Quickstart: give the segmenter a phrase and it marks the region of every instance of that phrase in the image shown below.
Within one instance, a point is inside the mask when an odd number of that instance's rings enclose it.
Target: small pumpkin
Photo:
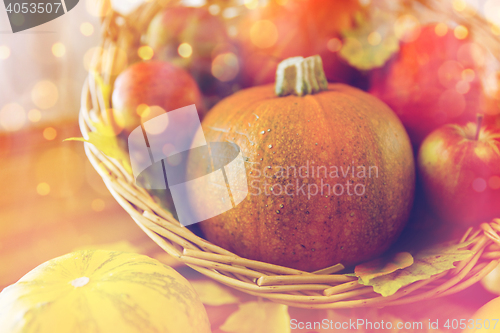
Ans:
[[[37,267],[23,277],[16,283],[4,289],[0,294],[0,320],[2,332],[17,333],[68,333],[81,332],[90,333],[105,332],[138,333],[168,332],[177,333],[203,333],[210,332],[210,326],[205,309],[198,296],[189,282],[172,268],[146,256],[137,254],[99,250],[82,250],[51,260]]]
[[[304,59],[300,57],[285,60],[278,66],[276,87],[268,85],[245,89],[223,100],[210,111],[201,124],[207,142],[233,142],[239,146],[244,157],[249,188],[249,193],[245,200],[229,211],[201,222],[200,226],[208,240],[243,257],[310,271],[339,263],[349,265],[373,258],[387,249],[397,238],[408,219],[414,196],[415,172],[412,150],[408,136],[396,115],[383,103],[371,95],[343,84],[328,84],[322,69],[321,57],[317,56]],[[206,200],[208,189],[192,188],[193,212],[226,211],[216,199]],[[188,178],[194,179],[210,172],[202,166],[211,164],[198,161],[188,164]],[[218,149],[217,156],[233,154],[229,144],[227,150]],[[226,170],[228,177],[235,177],[233,173]]]

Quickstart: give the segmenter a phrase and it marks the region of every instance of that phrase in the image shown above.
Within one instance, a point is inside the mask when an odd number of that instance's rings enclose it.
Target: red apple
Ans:
[[[469,38],[458,39],[451,28],[445,33],[434,25],[423,26],[419,35],[415,40],[401,44],[400,52],[383,67],[372,72],[370,92],[390,106],[398,115],[405,126],[414,146],[417,147],[427,135],[435,129],[447,123],[457,123],[473,121],[476,114],[484,110],[484,94],[479,78],[482,70],[483,52],[480,46],[472,42]]]
[[[158,106],[166,112],[190,105],[195,104],[201,119],[204,114],[205,109],[202,102],[201,94],[197,85],[193,78],[184,70],[167,62],[155,61],[150,62],[141,62],[133,64],[120,74],[115,81],[112,97],[112,105],[114,117],[117,125],[127,133],[129,133],[141,123],[141,116],[151,117],[143,112],[150,112],[151,109],[144,108],[145,105],[150,107],[154,106]]]
[[[429,204],[444,221],[469,225],[485,222],[489,222],[492,218],[500,217],[500,127],[481,127],[474,123],[469,123],[464,126],[453,124],[446,125],[434,131],[423,141],[418,154],[418,163],[421,180],[426,198]]]
[[[271,2],[265,8],[252,11],[239,25],[237,38],[241,47],[243,86],[250,86],[274,83],[277,65],[281,61],[289,57],[300,56],[306,57],[319,54],[323,60],[324,70],[328,81],[350,83],[360,74],[344,61],[340,59],[337,52],[340,48],[341,31],[352,27],[354,23],[354,15],[360,8],[359,2],[351,0],[305,0],[303,1],[288,1],[284,6]]]

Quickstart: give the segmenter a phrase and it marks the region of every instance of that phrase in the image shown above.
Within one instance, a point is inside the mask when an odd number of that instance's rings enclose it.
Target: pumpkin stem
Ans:
[[[299,96],[317,93],[328,89],[328,83],[323,69],[322,58],[318,55],[307,57],[308,58],[298,57],[294,57],[283,60],[277,67],[276,78],[275,92],[277,96],[284,96],[292,94]]]

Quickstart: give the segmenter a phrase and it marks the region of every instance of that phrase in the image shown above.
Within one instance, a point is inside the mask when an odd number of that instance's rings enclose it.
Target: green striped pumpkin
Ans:
[[[146,256],[137,254],[96,250],[85,250],[72,253],[49,261],[35,268],[16,283],[4,289],[0,294],[0,315],[1,331],[11,333],[166,333],[201,333],[210,332],[210,326],[205,309],[198,296],[189,282],[172,268]]]

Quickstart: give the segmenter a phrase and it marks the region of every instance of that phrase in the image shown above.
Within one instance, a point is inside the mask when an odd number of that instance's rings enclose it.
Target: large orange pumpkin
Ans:
[[[286,60],[278,78],[277,91],[285,95],[287,90],[298,86],[296,94],[302,94],[312,87],[323,86],[324,91],[302,96],[291,95],[283,97],[276,97],[274,86],[268,85],[243,90],[223,100],[210,111],[202,123],[203,131],[208,142],[234,142],[240,147],[244,157],[250,194],[232,210],[199,223],[207,239],[243,257],[310,271],[338,263],[349,265],[373,258],[387,249],[399,235],[408,219],[413,200],[415,177],[414,162],[409,138],[397,116],[383,103],[371,95],[343,84],[327,84],[321,66],[321,57],[305,59],[306,65],[298,58]],[[217,209],[215,200],[205,200],[210,194],[203,188],[193,188],[193,211]],[[198,177],[208,172],[200,162],[190,164],[190,177]]]

